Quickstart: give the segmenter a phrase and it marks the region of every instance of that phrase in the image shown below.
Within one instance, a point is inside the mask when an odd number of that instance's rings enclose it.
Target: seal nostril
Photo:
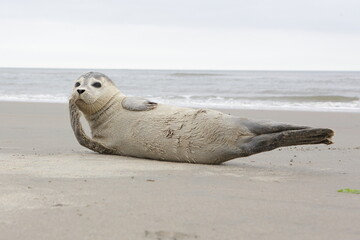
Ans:
[[[80,94],[84,93],[86,91],[82,89],[77,89],[77,92]]]

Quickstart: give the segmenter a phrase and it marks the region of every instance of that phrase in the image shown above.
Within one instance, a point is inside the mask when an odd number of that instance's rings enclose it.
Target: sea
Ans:
[[[81,74],[91,71],[102,72],[112,79],[121,91],[128,96],[140,96],[159,103],[190,107],[236,109],[279,110],[316,111],[360,112],[360,72],[312,71],[223,71],[201,70],[148,70],[74,69],[7,68],[0,68],[0,101],[29,102],[66,103],[71,93],[75,81]]]

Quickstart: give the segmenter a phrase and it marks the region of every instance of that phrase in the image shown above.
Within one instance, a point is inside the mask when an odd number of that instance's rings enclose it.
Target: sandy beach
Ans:
[[[183,164],[97,154],[80,146],[72,133],[66,104],[0,102],[0,239],[47,239],[152,239],[171,240],[202,239],[206,240],[243,239],[346,239],[360,239],[360,195],[336,192],[343,188],[360,189],[360,113],[269,111],[235,110],[221,110],[234,115],[258,119],[268,119],[296,124],[332,128],[335,132],[334,145],[301,146],[284,148],[244,158],[235,159],[219,166]]]

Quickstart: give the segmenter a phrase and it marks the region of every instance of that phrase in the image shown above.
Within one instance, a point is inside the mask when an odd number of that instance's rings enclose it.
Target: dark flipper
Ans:
[[[254,133],[256,135],[266,134],[273,133],[281,132],[291,130],[293,130],[310,129],[310,127],[305,126],[289,125],[291,124],[280,123],[272,121],[258,121],[250,120],[245,118],[241,118],[236,121],[239,121],[239,124],[248,128],[250,132]]]
[[[317,128],[305,128],[307,129],[295,130],[291,130],[260,135],[251,137],[245,142],[239,143],[240,153],[240,157],[244,157],[258,153],[272,150],[281,147],[297,145],[316,144],[332,144],[331,137],[335,134],[331,129]]]
[[[78,108],[72,99],[70,99],[69,102],[70,119],[72,128],[74,132],[76,138],[80,144],[81,145],[89,149],[99,153],[112,154],[114,154],[114,151],[93,140],[86,135],[82,127],[80,120],[80,112]]]

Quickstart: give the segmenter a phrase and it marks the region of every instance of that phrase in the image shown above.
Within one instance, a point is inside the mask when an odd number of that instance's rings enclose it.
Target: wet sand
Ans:
[[[360,189],[360,113],[350,113],[230,110],[221,110],[230,114],[257,119],[268,119],[296,124],[331,128],[335,131],[334,144],[329,146],[324,145],[289,147],[234,160],[219,166],[213,166],[173,163],[97,154],[82,147],[75,140],[70,125],[66,104],[26,103],[0,103],[0,239],[178,239],[215,239],[360,239],[360,195],[336,192],[342,188]]]

